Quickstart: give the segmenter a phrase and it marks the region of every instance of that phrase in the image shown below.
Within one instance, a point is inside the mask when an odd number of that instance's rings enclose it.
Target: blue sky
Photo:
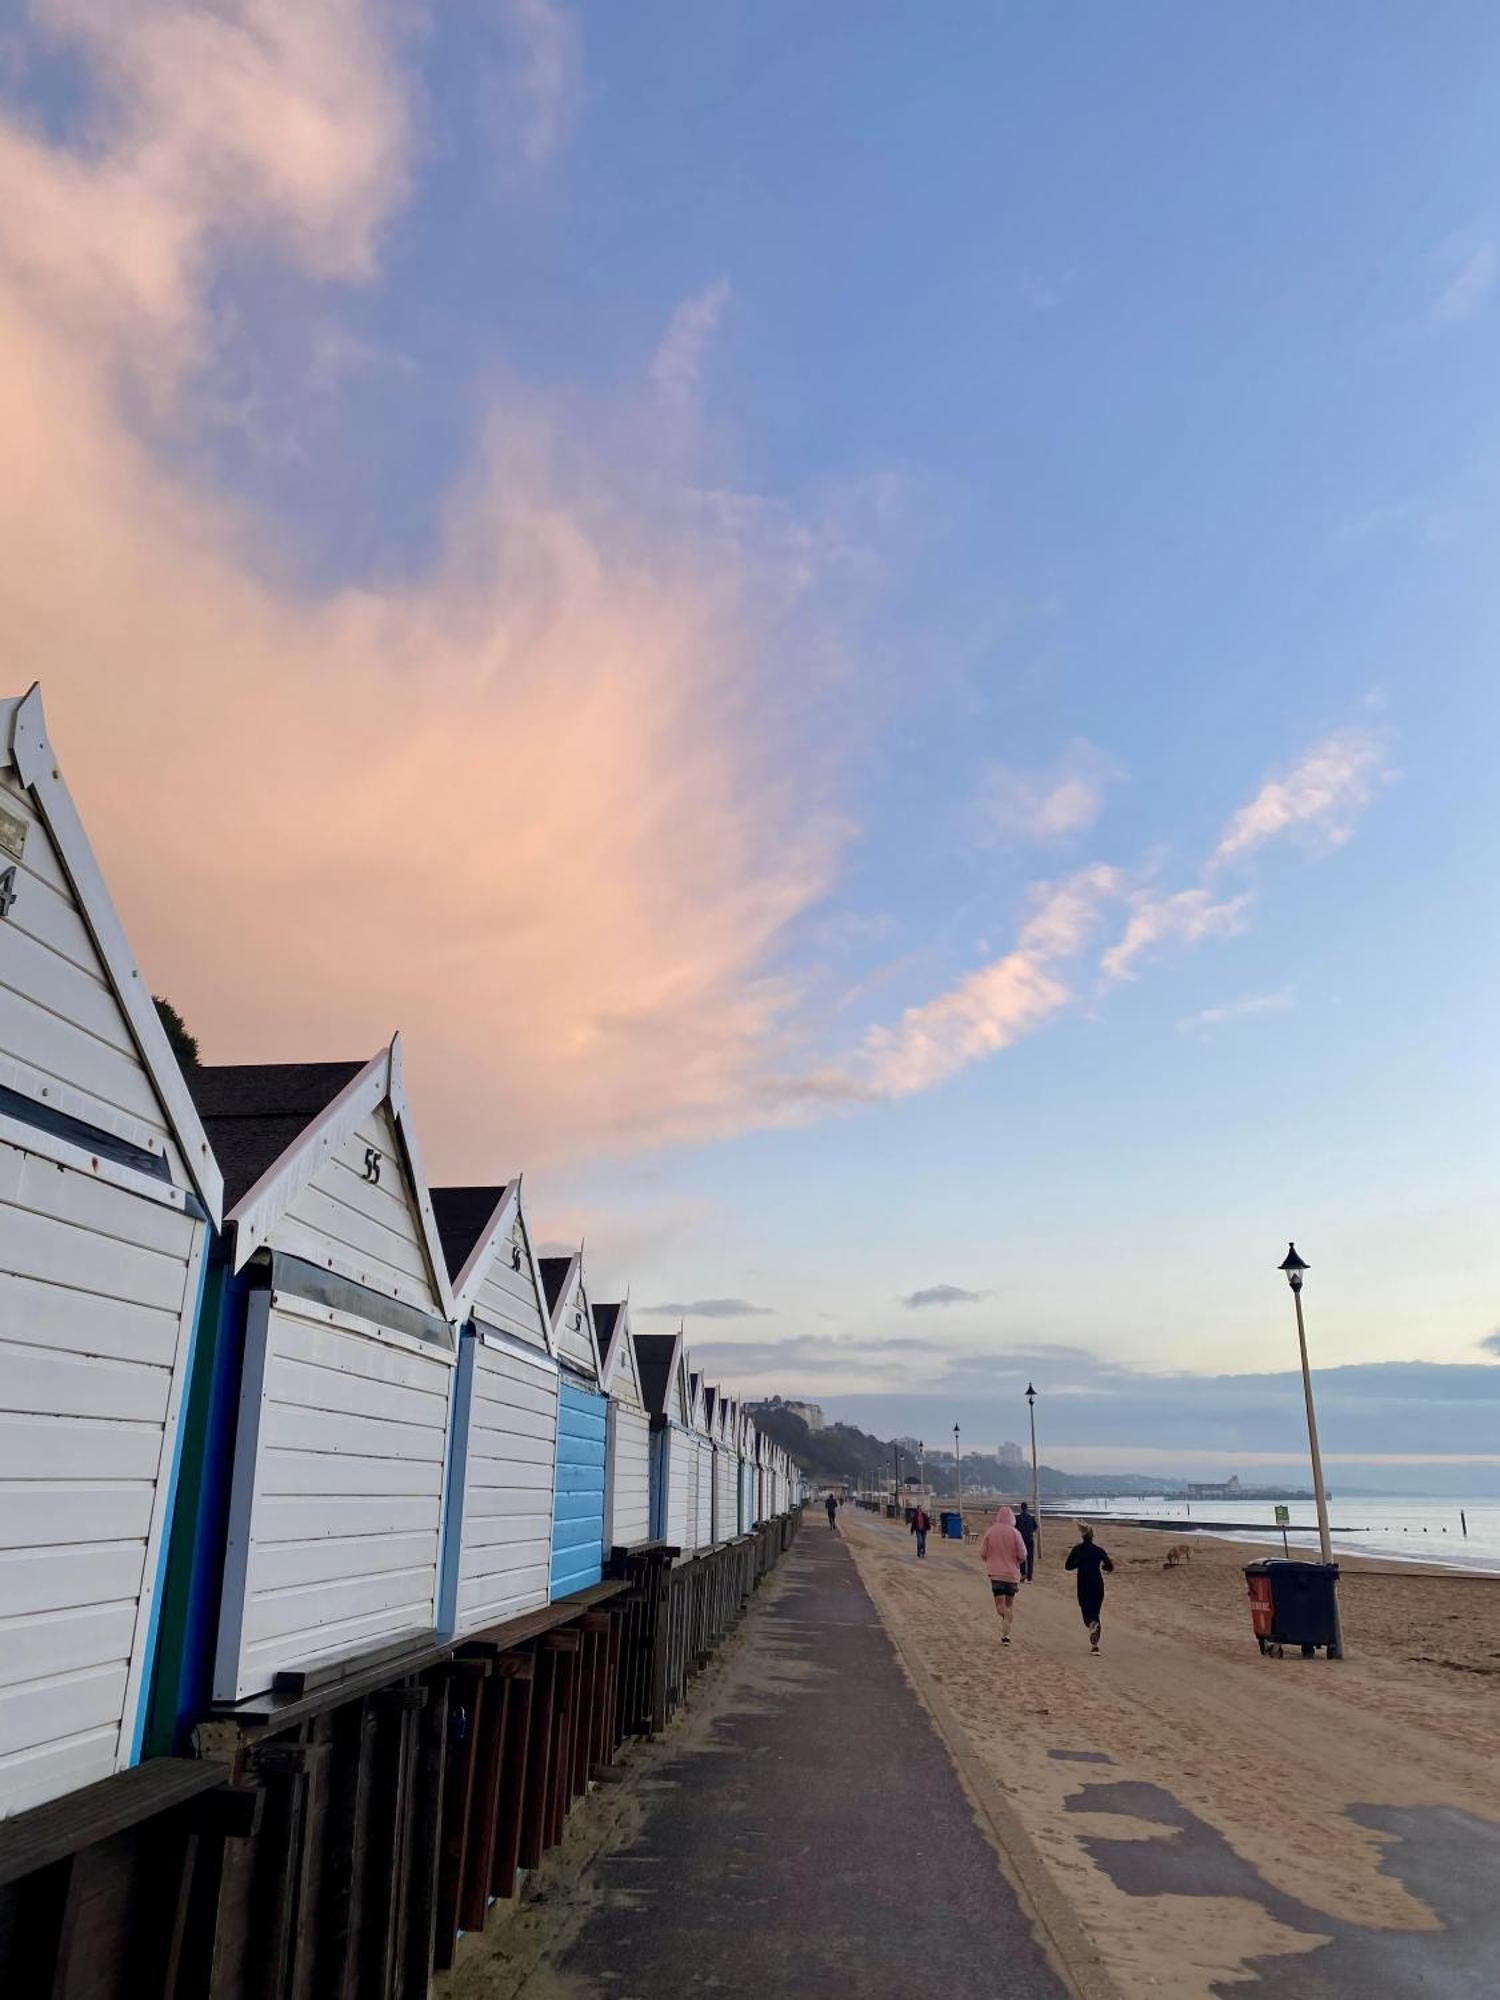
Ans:
[[[1491,6],[1282,8],[782,5],[447,8],[418,24],[336,0],[271,29],[247,2],[193,20],[157,6],[86,28],[44,5],[6,47],[0,294],[16,407],[47,418],[8,475],[21,546],[11,650],[35,661],[138,944],[217,1058],[345,1055],[401,1025],[435,1178],[526,1170],[540,1233],[587,1240],[597,1289],[695,1312],[688,1332],[744,1390],[810,1394],[892,1432],[996,1379],[985,1421],[1008,1431],[1006,1354],[1051,1354],[1058,1392],[1164,1372],[1240,1378],[1288,1365],[1291,1322],[1274,1266],[1293,1232],[1308,1259],[1315,1351],[1326,1365],[1473,1364],[1500,1319],[1495,1210],[1497,334],[1500,330],[1500,22]],[[140,835],[117,745],[162,759],[183,825]],[[1443,1394],[1389,1422],[1390,1452],[1473,1453]],[[1078,1419],[1055,1453],[1189,1448],[1192,1430],[1127,1436]],[[225,912],[239,927],[242,968],[224,978]],[[1254,1455],[1253,1425],[1203,1449]],[[973,1297],[903,1306],[940,1284]]]

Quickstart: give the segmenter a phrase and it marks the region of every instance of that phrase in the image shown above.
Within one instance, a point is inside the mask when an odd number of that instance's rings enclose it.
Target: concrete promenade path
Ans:
[[[753,1995],[759,2000],[908,2000],[931,1993],[945,2000],[1053,2000],[1080,1990],[1061,1977],[977,1817],[942,1741],[908,1683],[843,1541],[811,1507],[798,1542],[745,1621],[713,1689],[706,1724],[691,1721],[644,1786],[635,1843],[592,1862],[582,1899],[590,1912],[522,1991],[651,2000],[686,1994]]]

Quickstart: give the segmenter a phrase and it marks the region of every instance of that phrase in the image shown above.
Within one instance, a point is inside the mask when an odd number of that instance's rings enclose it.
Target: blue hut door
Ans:
[[[550,1586],[552,1600],[598,1583],[602,1579],[607,1397],[563,1375],[560,1391]]]

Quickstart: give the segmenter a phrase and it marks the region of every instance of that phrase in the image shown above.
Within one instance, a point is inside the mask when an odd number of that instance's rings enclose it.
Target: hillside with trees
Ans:
[[[756,1421],[761,1430],[784,1447],[814,1484],[879,1485],[891,1479],[897,1446],[845,1423],[833,1423],[815,1431],[775,1398],[754,1407]],[[1177,1482],[1131,1475],[1071,1474],[1043,1463],[1039,1469],[1040,1493],[1058,1498],[1109,1495],[1128,1496],[1159,1492]],[[993,1453],[963,1452],[964,1492],[987,1490],[1014,1493],[1030,1491],[1030,1470],[1003,1464]],[[936,1494],[955,1494],[952,1450],[927,1452],[924,1465],[928,1484]],[[902,1447],[901,1470],[903,1478],[916,1478],[918,1463],[910,1451]]]

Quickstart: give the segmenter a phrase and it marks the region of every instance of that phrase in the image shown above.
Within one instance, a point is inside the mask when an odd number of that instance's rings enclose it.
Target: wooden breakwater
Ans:
[[[452,1959],[459,1934],[477,1930],[561,1838],[569,1814],[629,1738],[661,1733],[684,1700],[691,1677],[717,1649],[798,1531],[798,1508],[684,1560],[659,1545],[617,1554],[603,1583],[460,1642],[364,1657],[322,1675],[288,1675],[270,1696],[208,1711],[193,1734],[198,1756],[157,1758],[0,1826],[0,1993],[43,2000],[417,2000]]]

